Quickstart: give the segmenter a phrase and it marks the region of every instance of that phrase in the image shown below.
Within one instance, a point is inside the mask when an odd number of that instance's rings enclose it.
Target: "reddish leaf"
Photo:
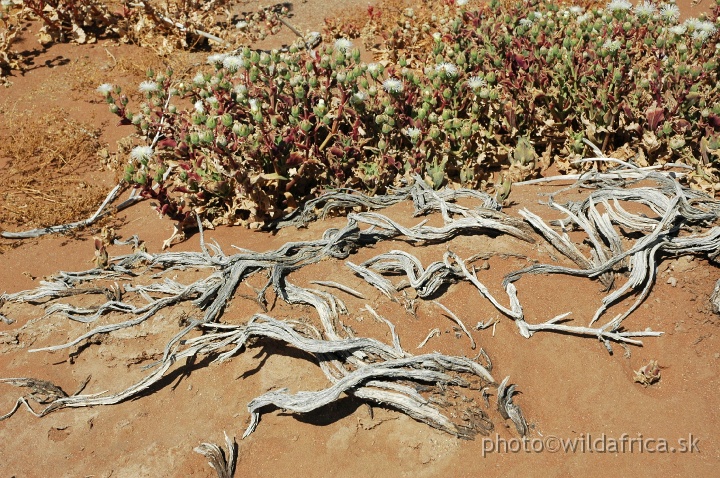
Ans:
[[[171,149],[176,147],[178,143],[174,140],[170,138],[165,138],[165,139],[158,141],[157,145],[161,148],[167,148]]]
[[[692,127],[690,122],[682,118],[675,121],[675,129],[677,133],[683,133]]]
[[[524,57],[523,55],[519,54],[515,53],[517,54],[514,54],[514,59],[517,65],[522,69],[527,69],[528,65],[528,63]]]
[[[659,125],[665,118],[663,109],[656,106],[652,106],[646,110],[646,117],[651,131],[655,131]]]
[[[623,102],[622,107],[625,117],[632,120],[633,118],[633,114],[631,109],[627,103]]]
[[[304,155],[298,151],[294,151],[290,153],[289,157],[286,162],[287,167],[288,166],[294,166],[303,163],[304,159]]]
[[[708,117],[708,122],[714,129],[719,130],[720,130],[720,116],[713,113],[711,113]]]

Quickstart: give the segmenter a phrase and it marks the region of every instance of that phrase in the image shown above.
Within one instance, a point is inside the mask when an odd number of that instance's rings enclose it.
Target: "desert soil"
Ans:
[[[611,356],[597,340],[547,333],[523,339],[510,319],[502,318],[467,282],[451,285],[440,299],[469,325],[500,317],[496,328],[470,332],[493,360],[495,378],[509,376],[521,393],[515,397],[532,427],[530,438],[639,437],[675,440],[692,436],[699,446],[693,453],[603,452],[482,453],[484,439],[461,441],[389,409],[372,408],[350,398],[303,416],[274,411],[264,414],[256,433],[240,440],[248,421],[247,402],[271,389],[317,390],[327,386],[325,376],[302,352],[263,341],[224,364],[197,363],[180,366],[156,387],[139,398],[113,406],[60,411],[38,419],[23,409],[0,425],[0,477],[94,476],[99,477],[216,476],[203,457],[192,450],[202,442],[223,443],[223,430],[238,440],[237,476],[591,476],[612,473],[639,476],[716,476],[719,464],[720,317],[713,314],[708,299],[719,276],[717,268],[703,260],[681,258],[660,263],[658,281],[643,306],[626,321],[631,330],[664,330],[660,338],[645,338],[643,347],[630,347],[628,356],[619,345]],[[23,44],[34,61],[26,73],[12,76],[13,86],[0,90],[0,140],[6,145],[0,158],[0,173],[7,183],[0,187],[1,229],[14,230],[85,218],[117,181],[109,160],[94,154],[104,148],[112,155],[119,140],[133,132],[117,123],[94,90],[101,83],[113,81],[134,92],[147,67],[170,63],[180,68],[203,63],[206,53],[182,54],[163,60],[138,47],[105,40],[93,45],[57,45],[41,50],[32,36],[32,25]],[[30,348],[61,343],[86,329],[55,317],[42,318],[42,308],[25,305],[4,307],[1,312],[17,321],[11,325],[0,322],[0,377],[32,377],[51,381],[70,394],[90,375],[86,391],[121,390],[143,375],[142,367],[158,357],[186,310],[180,308],[139,328],[113,333],[79,350],[27,353]],[[109,220],[71,235],[0,243],[0,293],[33,288],[53,272],[90,269],[94,251],[93,238],[103,225],[113,226],[123,239],[136,234],[156,253],[172,230],[172,221],[158,217],[148,203],[141,203]],[[421,350],[474,357],[468,338],[430,303],[422,303],[415,318],[346,271],[341,261],[327,260],[292,274],[290,279],[306,287],[311,280],[334,279],[364,292],[373,306],[396,325],[403,345],[410,353],[435,326],[443,331]],[[499,293],[503,275],[526,265],[529,259],[548,260],[549,247],[522,245],[505,237],[463,236],[440,246],[416,247],[394,240],[350,256],[355,264],[390,249],[404,249],[427,263],[440,259],[447,247],[465,258],[478,252],[519,253],[530,259],[492,257],[481,272],[483,282]],[[527,318],[546,318],[569,310],[580,323],[593,314],[603,296],[600,283],[558,276],[523,277],[518,286]],[[319,238],[325,229],[344,225],[344,217],[315,222],[306,229],[284,229],[273,235],[239,228],[221,228],[205,234],[230,254],[233,245],[257,251],[274,250],[287,242]],[[295,5],[293,23],[302,30],[321,30],[322,18],[365,8],[364,2],[308,0]],[[548,218],[548,208],[538,201],[558,186],[515,187],[507,212],[515,217],[522,206]],[[347,297],[352,327],[386,341],[388,332],[362,311],[366,301]],[[237,296],[222,320],[238,324],[260,311],[256,302]],[[657,359],[663,378],[647,388],[633,381],[633,371]],[[0,415],[11,409],[21,390],[0,383]],[[410,203],[394,206],[385,213],[405,225],[415,224]],[[312,309],[294,310],[280,306],[268,312],[280,318],[315,317]],[[491,440],[517,438],[513,424],[496,421]],[[198,235],[172,248],[178,251],[199,251]],[[691,6],[689,0],[681,4],[685,16],[698,14],[710,0]],[[27,147],[22,161],[8,156],[19,143]],[[126,254],[127,248],[112,246],[110,254]],[[19,181],[25,170],[32,181]]]

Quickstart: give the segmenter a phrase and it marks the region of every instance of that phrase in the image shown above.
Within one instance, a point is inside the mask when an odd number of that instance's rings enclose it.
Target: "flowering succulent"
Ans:
[[[632,9],[634,5],[627,0],[613,0],[608,3],[606,8],[609,12],[628,11]]]
[[[419,139],[422,132],[419,128],[413,127],[409,127],[405,130],[405,134],[413,141],[417,141]]]
[[[108,96],[109,95],[113,92],[114,88],[113,84],[105,83],[97,87],[96,91],[104,96]]]
[[[637,3],[634,9],[635,14],[640,18],[644,18],[651,17],[657,10],[656,6],[652,2],[645,0],[641,3]]]
[[[334,46],[335,50],[340,51],[346,53],[352,50],[353,46],[352,42],[348,39],[344,38],[340,38],[335,41]]]
[[[382,84],[383,88],[390,93],[400,93],[403,89],[403,85],[402,81],[396,78],[387,78]]]
[[[153,156],[153,151],[152,147],[148,146],[137,146],[132,150],[130,154],[131,158],[137,161],[147,161]]]
[[[687,31],[687,26],[685,25],[674,25],[667,30],[678,36],[680,36],[684,35]]]
[[[613,52],[619,50],[622,45],[622,43],[618,40],[613,40],[609,38],[608,37],[603,44],[602,48],[606,49]]]
[[[158,91],[159,87],[159,86],[156,82],[150,81],[144,81],[140,83],[139,87],[139,91],[143,93],[150,93]]]
[[[493,0],[476,8],[455,0],[455,5],[417,5],[384,31],[387,41],[377,62],[365,64],[347,36],[333,31],[334,42],[310,53],[294,45],[286,52],[242,49],[231,55],[212,55],[190,82],[174,80],[171,72],[151,76],[142,88],[145,102],[131,113],[125,98],[114,88],[100,90],[124,124],[133,124],[154,148],[142,155],[133,151],[125,177],[158,203],[161,212],[182,220],[195,211],[214,223],[248,224],[271,220],[327,188],[352,187],[377,193],[419,173],[435,188],[453,181],[479,187],[495,183],[500,171],[510,182],[539,174],[554,162],[562,172],[579,168],[573,161],[587,152],[584,140],[590,140],[608,154],[627,146],[636,152],[639,165],[680,160],[699,167],[698,178],[712,176],[720,158],[720,91],[716,23],[718,8],[709,18],[677,24],[674,4],[640,3],[635,8],[625,0],[612,0],[605,8],[561,7],[551,0],[530,0],[512,5]],[[369,25],[379,25],[377,16],[370,14]]]
[[[671,23],[677,22],[680,16],[680,10],[678,6],[674,4],[664,4],[660,9],[660,17],[665,21]]]
[[[244,66],[244,62],[243,58],[239,56],[229,55],[222,60],[222,64],[225,69],[231,73],[234,73]]]
[[[447,62],[441,62],[435,66],[435,71],[441,74],[446,77],[453,77],[457,76],[458,72],[458,68],[451,63]]]
[[[220,53],[216,54],[208,55],[207,59],[207,63],[213,65],[219,65],[223,64],[224,60],[229,56],[228,54]]]
[[[484,87],[488,84],[487,83],[484,79],[479,77],[480,76],[472,76],[467,80],[467,84],[470,89],[474,90],[478,90]]]

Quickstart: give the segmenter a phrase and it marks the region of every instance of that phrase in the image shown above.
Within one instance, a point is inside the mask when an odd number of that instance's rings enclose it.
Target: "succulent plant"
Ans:
[[[554,161],[562,172],[579,167],[572,162],[586,153],[585,138],[597,144],[607,154],[624,147],[641,153],[638,160],[650,163],[678,161],[700,166],[694,183],[707,187],[715,181],[716,145],[720,129],[720,94],[717,29],[719,6],[707,18],[679,23],[673,3],[631,5],[623,0],[614,0],[604,8],[565,6],[543,0],[505,4],[494,0],[487,4],[437,4],[425,2],[402,14],[395,27],[385,32],[385,51],[376,63],[364,64],[351,39],[340,36],[313,52],[294,46],[287,52],[261,52],[245,48],[231,55],[210,55],[207,66],[191,79],[175,79],[171,71],[153,75],[140,85],[146,101],[131,113],[121,92],[104,85],[99,89],[123,123],[134,124],[149,145],[158,140],[151,157],[145,162],[133,157],[125,176],[157,201],[162,212],[183,220],[195,210],[213,223],[256,224],[272,219],[328,188],[353,188],[377,193],[421,173],[433,187],[456,183],[477,187],[488,186],[501,171],[504,184],[539,174]],[[375,9],[369,11],[368,28],[376,28],[381,21]],[[179,98],[189,99],[193,107],[181,109]],[[401,54],[392,49],[404,44]]]

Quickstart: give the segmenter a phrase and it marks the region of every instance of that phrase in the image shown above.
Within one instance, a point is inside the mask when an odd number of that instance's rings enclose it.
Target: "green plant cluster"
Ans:
[[[557,5],[554,1],[472,4],[465,0],[451,1],[422,16],[406,10],[393,37],[420,30],[429,40],[424,57],[405,58],[400,50],[395,61],[365,63],[350,40],[338,37],[334,44],[309,52],[295,46],[288,53],[255,51],[247,47],[232,54],[211,54],[208,66],[190,79],[175,79],[171,71],[150,74],[140,87],[146,99],[135,112],[128,108],[129,99],[111,84],[100,87],[114,113],[135,126],[151,147],[136,148],[124,177],[158,202],[159,211],[181,221],[197,211],[212,223],[255,224],[270,220],[330,187],[380,192],[418,173],[436,188],[449,182],[479,187],[487,186],[499,170],[514,181],[538,175],[554,161],[562,171],[574,168],[572,161],[588,154],[586,138],[608,153],[628,147],[640,165],[679,161],[696,166],[696,178],[711,185],[720,156],[720,92],[717,6],[709,17],[678,23],[679,11],[673,3],[658,5],[647,2],[633,6],[625,0],[615,0],[600,9]]]

